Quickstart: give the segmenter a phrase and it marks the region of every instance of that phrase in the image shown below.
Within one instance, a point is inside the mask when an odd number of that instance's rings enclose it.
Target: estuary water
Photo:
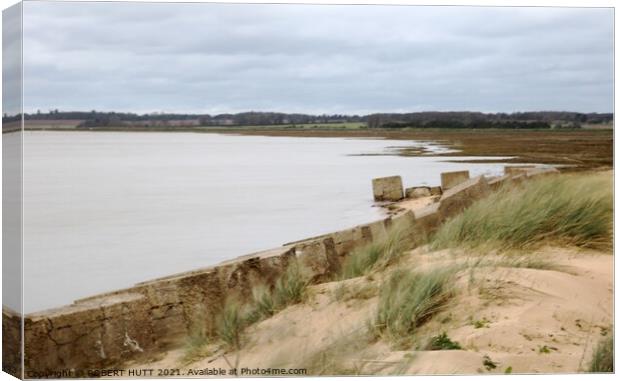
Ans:
[[[75,299],[133,285],[137,282],[210,265],[239,256],[279,246],[287,242],[349,227],[382,218],[382,210],[373,206],[371,178],[401,174],[405,186],[440,184],[440,172],[469,169],[472,175],[501,173],[503,165],[450,163],[438,156],[408,157],[381,155],[393,151],[394,146],[424,146],[436,151],[443,148],[433,143],[364,139],[242,136],[198,133],[114,132],[25,132],[24,140],[24,310],[31,312],[71,303]]]

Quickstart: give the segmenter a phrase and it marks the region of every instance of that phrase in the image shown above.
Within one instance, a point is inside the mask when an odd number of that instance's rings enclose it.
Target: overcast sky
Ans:
[[[358,113],[439,110],[472,110],[488,112],[509,112],[523,110],[565,110],[587,112],[611,112],[613,108],[613,13],[612,9],[434,7],[394,6],[338,6],[132,3],[79,3],[25,2],[24,7],[24,28],[25,112],[32,112],[38,109],[131,111],[141,113],[155,111],[205,113],[239,112],[248,110],[317,113]]]

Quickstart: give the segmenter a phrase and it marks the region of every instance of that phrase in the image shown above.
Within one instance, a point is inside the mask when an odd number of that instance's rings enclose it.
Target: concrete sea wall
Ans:
[[[354,248],[369,242],[383,234],[392,223],[414,223],[413,213],[409,212],[386,219],[298,242],[287,244],[282,247],[241,257],[219,265],[145,282],[130,288],[82,299],[69,306],[26,315],[24,319],[25,353],[24,365],[26,376],[34,378],[65,369],[85,370],[115,366],[128,360],[147,360],[164,350],[181,344],[193,329],[214,329],[214,318],[227,297],[235,296],[243,300],[251,296],[252,287],[258,284],[272,285],[292,261],[296,260],[309,270],[313,284],[322,282],[338,271],[346,255]],[[9,313],[3,322],[20,321],[16,313]],[[15,339],[10,339],[4,349],[16,348]],[[4,363],[15,363],[19,355],[12,358],[4,356]],[[18,328],[4,331],[19,332]],[[6,355],[12,350],[5,350]]]
[[[27,315],[23,318],[24,332],[24,375],[29,378],[44,377],[52,372],[76,371],[70,375],[88,377],[86,370],[116,366],[131,360],[143,360],[152,359],[164,350],[178,346],[195,329],[214,329],[214,318],[227,297],[250,298],[252,287],[258,284],[272,285],[293,261],[299,261],[309,272],[313,283],[325,282],[338,272],[347,255],[355,249],[380,237],[394,224],[401,224],[414,234],[423,235],[432,233],[445,220],[459,213],[470,204],[510,181],[550,173],[556,170],[533,170],[520,171],[489,181],[482,176],[464,181],[443,192],[439,201],[421,210],[401,212],[381,220],[332,233],[286,244],[278,248],[248,255],[214,266],[140,283],[132,287],[79,300],[68,306]],[[16,375],[20,374],[21,319],[18,313],[3,309],[3,366]]]

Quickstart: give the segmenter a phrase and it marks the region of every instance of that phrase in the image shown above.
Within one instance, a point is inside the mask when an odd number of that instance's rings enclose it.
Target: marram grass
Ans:
[[[272,290],[265,285],[255,286],[252,290],[252,300],[248,303],[242,303],[235,298],[227,298],[222,309],[216,317],[216,337],[226,344],[229,349],[237,350],[241,348],[243,331],[250,325],[267,318],[288,306],[302,302],[306,296],[307,288],[309,282],[302,268],[296,261],[288,266],[286,270],[277,280]],[[196,337],[194,341],[188,343],[186,352],[190,358],[196,352],[200,350],[203,343],[200,337]]]
[[[593,354],[588,371],[596,373],[610,373],[614,372],[614,355],[613,334],[611,334],[602,340],[597,346]]]
[[[242,315],[241,306],[235,299],[228,299],[225,304],[221,312],[216,319],[216,332],[218,337],[232,349],[239,349],[241,345],[241,337],[244,326],[244,320]]]
[[[411,246],[409,239],[404,229],[398,225],[389,230],[386,234],[373,242],[355,249],[347,258],[344,262],[341,275],[342,279],[349,279],[367,274],[371,270],[387,266],[393,263],[405,253]]]
[[[548,242],[598,249],[609,249],[612,244],[613,201],[612,178],[606,173],[551,176],[527,182],[519,187],[506,187],[486,198],[475,203],[461,214],[443,225],[431,240],[431,248],[436,249],[451,247],[476,247],[487,246],[494,249],[509,250],[534,247]]]
[[[284,272],[276,281],[272,290],[265,285],[257,285],[252,290],[252,301],[247,307],[248,311],[244,316],[244,322],[249,325],[272,316],[279,311],[284,309],[288,306],[302,302],[306,298],[307,288],[310,282],[303,268],[296,262],[292,262]]]
[[[288,306],[293,304],[300,303],[304,299],[309,282],[300,265],[295,262],[289,265],[287,269],[281,277],[276,282],[272,296],[273,298],[273,304],[277,310],[283,309]]]
[[[415,334],[416,329],[435,315],[453,295],[453,289],[457,268],[449,268],[435,269],[424,272],[413,272],[405,270],[395,270],[382,286],[379,298],[377,313],[373,325],[378,334],[386,336],[390,340],[397,341]]]
[[[259,321],[267,318],[273,315],[276,311],[275,303],[270,289],[265,285],[259,284],[252,289],[252,297],[251,306],[245,318],[245,319],[248,324],[252,324]]]
[[[183,364],[188,364],[200,359],[210,356],[211,352],[209,346],[211,341],[208,335],[202,330],[193,330],[187,338],[184,347],[183,356],[181,360]]]

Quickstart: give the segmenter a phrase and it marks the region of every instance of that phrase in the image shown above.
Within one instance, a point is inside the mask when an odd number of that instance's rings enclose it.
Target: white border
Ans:
[[[463,0],[438,1],[426,0],[402,0],[396,1],[374,0],[337,0],[333,1],[325,0],[290,0],[286,1],[280,0],[256,0],[234,1],[229,0],[209,1],[156,0],[132,0],[136,2],[207,3],[260,3],[283,4],[323,4],[327,5],[340,4],[394,5],[470,6],[497,6],[542,7],[546,6],[565,7],[608,7],[615,8],[616,2],[612,0],[508,0],[501,1],[493,0],[477,0],[473,1]],[[530,378],[542,378],[558,380],[573,380],[591,377],[595,380],[612,380],[616,375],[600,375],[584,374],[582,375],[529,375],[525,376],[517,375],[504,376],[500,375],[470,376],[399,376],[397,380],[411,379],[422,380],[430,379],[440,381],[457,377],[463,380],[476,380],[483,376],[485,380],[506,380],[508,376],[512,380],[520,380]],[[618,39],[618,30],[614,27],[614,114],[617,115],[618,102],[615,96],[618,80],[615,75],[618,63],[616,57],[616,43]],[[321,380],[359,380],[359,377],[304,377],[304,379]],[[19,2],[15,0],[3,0],[1,4],[2,10]],[[6,373],[0,372],[0,381],[16,379]],[[618,235],[618,217],[614,212],[614,236]],[[615,161],[615,154],[620,146],[616,140],[614,130],[614,163]],[[618,179],[614,177],[614,198],[618,187]],[[618,293],[615,293],[614,315],[615,319],[615,308],[618,304]],[[615,366],[620,367],[617,350],[615,356]],[[392,377],[370,377],[370,379],[392,379]],[[247,380],[265,380],[265,378],[247,378]],[[124,2],[121,0],[106,0],[106,2]],[[80,0],[86,2],[99,2],[96,0]],[[0,17],[0,34],[2,29]],[[143,379],[147,380],[162,380],[160,379]]]

